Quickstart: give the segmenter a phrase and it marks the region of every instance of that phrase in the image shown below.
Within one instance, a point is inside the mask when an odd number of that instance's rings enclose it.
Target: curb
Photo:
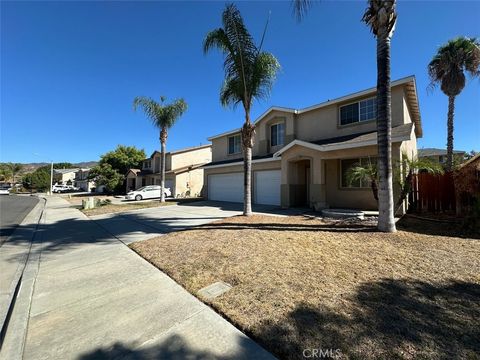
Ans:
[[[46,198],[41,198],[37,204],[17,227],[9,238],[18,238],[23,240],[23,244],[19,244],[17,249],[11,247],[10,255],[7,251],[2,254],[5,258],[9,257],[17,257],[17,267],[10,281],[7,293],[0,295],[0,326],[1,330],[0,337],[0,349],[3,349],[4,341],[6,338],[8,327],[8,323],[11,317],[17,297],[22,288],[22,279],[24,276],[30,256],[36,232],[45,209],[46,202]],[[6,251],[8,244],[4,243],[1,248]],[[2,353],[0,358],[3,358]]]

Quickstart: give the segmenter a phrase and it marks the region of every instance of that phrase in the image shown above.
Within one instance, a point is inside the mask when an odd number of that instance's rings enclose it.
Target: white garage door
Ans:
[[[255,203],[260,204],[272,205],[276,205],[280,206],[280,194],[281,174],[281,170],[270,170],[266,171],[256,171],[254,177],[255,175]]]
[[[236,173],[209,175],[208,178],[208,196],[209,200],[223,201],[236,202],[243,202],[243,173],[238,172]]]

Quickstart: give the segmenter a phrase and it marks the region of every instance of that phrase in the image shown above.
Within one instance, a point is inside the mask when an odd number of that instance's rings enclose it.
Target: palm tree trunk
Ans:
[[[391,98],[390,75],[390,37],[385,26],[377,35],[377,124],[378,158],[379,192],[378,211],[379,209],[378,226],[379,230],[385,232],[395,232],[393,189],[392,170],[391,147]]]
[[[453,124],[454,118],[455,100],[455,96],[451,95],[449,97],[448,113],[447,124],[447,154],[446,171],[452,171],[453,167],[453,142],[454,122]]]
[[[251,191],[251,176],[252,158],[253,138],[255,126],[251,124],[250,119],[249,113],[247,110],[246,115],[246,120],[242,129],[242,143],[244,159],[244,207],[243,216],[252,216]]]
[[[167,132],[165,128],[162,128],[160,135],[161,147],[161,172],[160,176],[161,182],[161,196],[160,200],[162,204],[163,203],[165,202],[165,195],[164,191],[165,181],[165,173],[166,151],[166,146]]]
[[[413,187],[413,171],[414,170],[410,169],[406,177],[399,197],[396,203],[396,205],[395,212],[399,211],[404,202],[407,198],[408,195]]]
[[[371,182],[371,187],[374,198],[377,202],[378,205],[378,185],[376,179],[372,179]]]

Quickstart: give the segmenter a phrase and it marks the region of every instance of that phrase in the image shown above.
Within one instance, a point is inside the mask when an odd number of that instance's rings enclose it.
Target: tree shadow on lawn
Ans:
[[[462,223],[460,222],[447,222],[435,221],[424,219],[415,218],[407,214],[397,222],[397,229],[404,231],[436,236],[454,237],[474,239],[480,239],[480,232],[467,232]]]
[[[384,279],[378,282],[368,283],[360,286],[352,300],[353,305],[347,313],[325,307],[314,307],[308,304],[298,305],[284,321],[276,323],[266,322],[253,331],[253,335],[268,349],[281,359],[303,358],[304,349],[340,350],[343,356],[354,359],[363,359],[367,358],[388,359],[418,358],[425,359],[458,359],[463,358],[480,359],[480,284],[454,281],[443,284],[434,284],[418,281]]]
[[[215,222],[197,226],[197,229],[208,230],[231,230],[235,231],[240,230],[249,229],[265,231],[310,231],[341,232],[373,232],[377,231],[376,226],[364,225],[360,223],[356,224],[332,223],[333,224],[323,223],[310,224],[298,223],[299,224],[291,223],[269,223],[257,222],[247,223],[219,222]]]

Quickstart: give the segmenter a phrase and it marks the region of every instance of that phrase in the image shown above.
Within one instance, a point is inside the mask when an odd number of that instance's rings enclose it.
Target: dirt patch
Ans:
[[[96,208],[87,210],[80,210],[84,213],[89,216],[106,214],[123,212],[140,209],[147,208],[168,206],[177,204],[174,202],[169,202],[161,203],[158,201],[150,201],[152,202],[132,203],[119,205],[115,204],[111,204],[100,206]]]
[[[238,216],[189,230],[174,233],[130,245],[132,249],[172,277],[196,296],[199,289],[218,281],[224,281],[234,286],[230,291],[208,303],[281,359],[300,359],[312,354],[313,349],[330,350],[344,358],[412,359],[417,358],[477,358],[480,351],[480,241],[455,237],[454,234],[432,235],[415,232],[415,225],[403,224],[397,233],[385,234],[361,223],[329,222],[301,217]]]

